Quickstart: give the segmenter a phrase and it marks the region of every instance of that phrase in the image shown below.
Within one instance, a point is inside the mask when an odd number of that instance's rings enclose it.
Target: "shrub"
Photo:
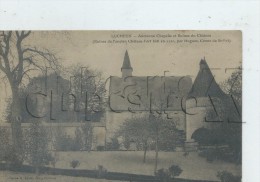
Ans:
[[[183,170],[177,165],[173,165],[171,166],[167,169],[165,169],[163,168],[158,170],[155,174],[155,175],[159,180],[163,182],[168,182],[172,180],[170,179],[177,177],[175,176],[179,176],[182,172]]]
[[[199,154],[200,157],[205,157],[207,161],[208,162],[212,162],[217,158],[217,154],[216,149],[206,149],[199,152]]]
[[[97,178],[101,178],[104,177],[107,173],[107,169],[101,165],[98,165],[98,169],[96,170]]]
[[[63,131],[62,128],[58,128],[55,133],[55,141],[54,145],[56,150],[59,151],[78,151],[82,149],[83,148],[82,135],[80,130],[78,129],[75,130],[75,138],[72,138]]]
[[[97,151],[104,151],[104,149],[105,151],[104,146],[97,146]]]
[[[162,182],[169,182],[170,180],[170,175],[169,170],[162,168],[158,170],[157,171],[155,174],[156,177]]]
[[[226,171],[220,171],[217,173],[217,177],[222,181],[220,182],[241,182],[241,177],[239,176],[235,176],[231,173]]]
[[[172,178],[173,177],[174,179],[175,176],[179,176],[182,172],[183,170],[177,165],[173,165],[169,167],[169,172]]]
[[[106,145],[106,150],[115,151],[115,150],[119,150],[120,145],[117,139],[115,138],[111,138],[111,142],[108,142]]]
[[[217,147],[211,148],[207,148],[203,149],[199,152],[199,156],[202,157],[207,158],[205,159],[209,162],[212,162],[217,159],[220,160],[237,164],[241,164],[241,152],[237,152],[237,153],[231,149],[227,146],[219,146],[216,148]]]
[[[20,167],[22,163],[22,161],[21,157],[23,157],[23,155],[22,153],[19,157],[17,154],[17,153],[12,145],[10,145],[5,149],[5,153],[4,153],[2,157],[1,155],[1,160],[8,164],[9,166],[13,168]]]
[[[38,173],[39,171],[39,167],[42,166],[47,165],[54,159],[48,149],[48,144],[49,142],[48,137],[48,133],[47,129],[43,126],[41,126],[39,122],[35,122],[30,125],[28,132],[24,132],[25,137],[24,138],[24,146],[25,158],[29,164],[33,166],[35,168],[35,172]]]
[[[129,138],[126,137],[123,142],[124,146],[128,151],[130,147],[130,142]]]
[[[70,166],[74,169],[80,165],[80,162],[77,160],[73,160],[70,162]]]
[[[11,145],[9,144],[10,136],[10,132],[5,128],[0,128],[0,147],[1,145],[0,150],[0,161],[6,161],[6,158],[9,153]]]

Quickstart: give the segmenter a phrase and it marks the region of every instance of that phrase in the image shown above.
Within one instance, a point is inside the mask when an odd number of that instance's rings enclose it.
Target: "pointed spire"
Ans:
[[[126,50],[124,58],[124,61],[122,67],[121,66],[122,77],[132,76],[133,69],[132,69],[128,53],[128,51]]]
[[[207,65],[205,58],[205,55],[203,60],[203,57],[200,62],[200,65],[203,64]]]
[[[132,69],[129,57],[128,52],[127,50],[126,50],[124,58],[124,60],[121,70],[124,69]]]
[[[200,62],[200,70],[202,70],[209,69],[209,68],[205,59],[205,55],[203,60],[203,57]]]

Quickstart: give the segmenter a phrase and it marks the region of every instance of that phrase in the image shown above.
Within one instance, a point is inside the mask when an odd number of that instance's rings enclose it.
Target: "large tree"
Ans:
[[[242,67],[240,64],[240,66],[234,69],[233,70],[229,78],[227,79],[220,85],[224,92],[233,96],[238,105],[238,107],[242,107]]]
[[[69,94],[73,95],[73,99],[75,104],[75,111],[78,112],[78,122],[83,120],[88,121],[99,121],[105,110],[105,83],[101,71],[91,69],[89,66],[84,66],[80,64],[76,64],[69,67],[68,71],[70,78],[70,90]]]
[[[11,99],[12,97],[11,106],[11,117],[12,139],[12,143],[17,154],[19,154],[21,148],[22,140],[21,122],[23,118],[21,116],[21,107],[19,96],[19,91],[21,87],[26,79],[31,77],[31,72],[36,70],[40,71],[44,73],[46,71],[47,67],[55,69],[58,69],[58,62],[56,57],[48,49],[44,49],[26,44],[26,39],[33,33],[30,31],[2,31],[0,34],[0,70],[4,75],[3,79],[7,80],[10,86],[11,90]]]
[[[154,145],[155,151],[155,172],[157,171],[158,153],[161,150],[166,150],[166,148],[170,146],[171,150],[174,150],[176,143],[180,140],[180,136],[174,121],[165,119],[162,115],[158,114],[146,113],[147,114],[140,115],[126,120],[120,128],[116,136],[123,136],[124,140],[133,141],[142,145],[142,148],[144,152],[143,159],[144,164],[146,160],[146,154],[149,145]]]
[[[149,143],[147,142],[152,141],[156,140],[155,139],[154,135],[155,136],[153,128],[151,124],[153,123],[149,121],[149,116],[148,118],[145,114],[144,116],[136,117],[129,119],[126,120],[120,128],[118,132],[118,136],[123,136],[124,140],[127,141],[133,141],[137,144],[141,145],[144,152],[143,159],[143,163],[147,162],[146,161],[146,154],[148,147]]]

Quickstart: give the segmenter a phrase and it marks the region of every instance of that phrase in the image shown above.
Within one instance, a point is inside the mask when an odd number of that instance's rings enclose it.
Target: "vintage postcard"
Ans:
[[[242,177],[242,104],[242,32],[237,30],[221,31],[170,30],[166,31],[95,31],[1,31],[0,36],[0,148],[0,182],[7,182],[77,182],[93,181],[171,182],[240,182]]]

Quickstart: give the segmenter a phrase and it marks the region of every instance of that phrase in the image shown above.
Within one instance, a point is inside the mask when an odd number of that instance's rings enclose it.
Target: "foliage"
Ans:
[[[162,116],[154,116],[151,114],[146,114],[135,117],[126,120],[117,132],[117,136],[122,136],[124,140],[125,146],[130,140],[136,143],[138,150],[143,150],[144,154],[143,163],[146,159],[146,151],[150,148],[161,150],[172,151],[174,150],[178,140],[180,139],[178,131],[173,121],[162,118]]]
[[[78,127],[75,131],[75,138],[73,138],[66,134],[62,129],[63,128],[57,128],[55,134],[54,138],[55,136],[54,146],[57,151],[77,151],[82,150],[83,146],[82,137],[82,133]]]
[[[1,126],[0,131],[0,147],[1,145],[0,150],[0,160],[3,161],[4,161],[9,151],[10,146],[11,146],[9,141],[10,139],[10,133],[6,128],[2,128]]]
[[[6,163],[11,165],[16,166],[21,164],[22,151],[20,151],[20,155],[19,156],[16,152],[15,154],[14,148],[10,142],[11,141],[10,138],[11,133],[10,132],[7,128],[2,128],[1,126],[0,131],[0,161],[6,162]]]
[[[230,147],[226,145],[227,146],[221,146],[204,148],[199,151],[199,156],[202,157],[207,158],[205,159],[209,162],[213,162],[215,160],[221,160],[227,162],[229,162],[237,164],[241,164],[241,156],[237,156],[240,154],[234,153],[234,151]]]
[[[198,129],[198,133],[196,130],[194,133],[192,137],[196,141],[199,143],[200,148],[204,148],[208,146],[212,146],[211,148],[205,149],[201,152],[201,157],[206,157],[208,161],[212,161],[216,159],[216,158],[225,161],[234,162],[232,163],[240,164],[242,160],[242,150],[241,131],[235,127],[239,126],[238,125],[241,127],[241,125],[237,124],[231,125],[233,124],[222,124],[222,126],[221,127],[209,130],[205,129],[205,132],[201,131],[203,130]]]
[[[213,145],[217,148],[210,150],[207,155],[207,159],[210,161],[214,160],[215,157],[210,157],[211,153],[216,153],[219,159],[226,160],[228,157],[232,160],[228,160],[239,164],[242,160],[242,117],[241,113],[242,109],[242,70],[240,66],[238,69],[234,71],[228,79],[221,84],[222,89],[227,94],[221,98],[213,98],[212,101],[214,106],[207,108],[206,117],[209,120],[217,121],[221,121],[212,125],[208,132],[200,132],[194,139],[199,142],[200,145]],[[228,149],[223,150],[219,150],[217,146],[222,146],[227,144]],[[216,150],[214,152],[212,150]]]
[[[162,182],[169,182],[170,180],[170,175],[168,170],[163,168],[162,168],[158,170],[155,174],[156,177]]]
[[[183,170],[177,165],[173,165],[169,167],[169,172],[171,176],[172,177],[179,176],[182,172]]]
[[[242,104],[242,66],[239,66],[236,70],[232,72],[231,76],[221,84],[221,87],[225,93],[232,95],[235,99],[241,108]]]
[[[155,132],[153,127],[153,123],[149,121],[149,117],[145,115],[143,116],[137,117],[129,119],[126,120],[123,124],[118,131],[117,135],[119,136],[123,136],[124,142],[125,140],[125,145],[126,145],[128,141],[132,141],[136,142],[137,146],[142,146],[142,150],[144,151],[144,155],[143,162],[145,162],[146,158],[146,152],[150,143],[148,142],[156,140],[155,139]]]
[[[11,118],[12,120],[11,115],[11,111],[12,99],[11,98],[7,98],[6,101],[6,105],[3,115],[4,118],[7,122],[11,122]]]
[[[174,122],[175,121],[163,119],[161,120],[159,120],[159,135],[158,146],[159,150],[168,151],[174,151],[176,146],[177,146],[179,140],[180,141],[181,139],[180,132],[178,131]]]
[[[48,75],[39,75],[31,79],[27,86],[25,87],[22,99],[24,100],[22,104],[27,103],[28,110],[26,111],[27,115],[26,120],[30,122],[30,120],[34,121],[35,120],[40,120],[34,116],[41,117],[46,122],[66,122],[71,121],[72,118],[71,113],[65,112],[61,106],[65,99],[63,99],[63,92],[67,92],[69,89],[69,81],[63,78],[55,72],[48,71]],[[45,94],[47,95],[40,95]]]
[[[111,141],[112,142],[107,142],[106,145],[106,150],[111,151],[115,151],[119,150],[120,145],[117,139],[117,138],[114,137],[110,139]]]
[[[103,99],[105,90],[104,88],[104,84],[101,79],[101,73],[98,72],[98,76],[94,77],[90,77],[90,75],[94,75],[96,72],[88,68],[84,73],[84,75],[81,79],[80,73],[72,72],[76,74],[69,77],[77,77],[79,78],[74,80],[72,86],[69,79],[66,79],[66,75],[61,76],[55,72],[51,72],[47,75],[39,75],[30,79],[29,83],[24,87],[19,89],[19,105],[23,119],[22,122],[31,122],[39,117],[43,117],[46,122],[66,122],[77,121],[77,122],[89,120],[99,121],[103,115],[104,109]],[[6,121],[11,122],[11,113],[12,99],[8,100],[5,115]],[[84,89],[88,94],[81,92],[79,92]],[[89,80],[94,80],[90,83],[86,84],[85,82],[90,82]],[[50,101],[52,106],[50,109]],[[80,78],[81,81],[77,80]],[[87,103],[87,108],[85,107]]]
[[[76,105],[78,112],[78,120],[83,121],[88,121],[90,120],[95,121],[99,121],[103,115],[103,114],[105,110],[105,98],[104,100],[105,92],[105,83],[101,72],[79,64],[75,65],[73,65],[69,67],[67,73],[70,74],[65,76],[69,77],[67,76],[73,76],[73,78],[71,82],[71,86],[70,93],[72,93],[73,94],[75,98],[74,103],[74,107],[76,103]]]
[[[59,77],[54,73],[52,73],[47,76],[39,75],[36,77],[31,78],[29,83],[24,87],[19,89],[19,101],[20,99],[19,105],[21,113],[22,122],[30,123],[40,119],[37,117],[43,117],[45,122],[64,122],[71,121],[70,115],[69,115],[60,108],[61,102],[61,97],[56,97],[60,92],[68,89],[69,87],[69,82],[63,78]],[[12,100],[10,97],[7,101],[6,109],[4,115],[7,122],[11,122],[12,106]],[[52,92],[52,96],[51,100],[52,108],[50,108],[50,103],[46,99],[46,98],[50,99],[51,92]],[[45,82],[48,82],[47,87],[49,88],[44,89]],[[58,77],[59,79],[58,84],[57,81]],[[50,112],[52,112],[52,117],[50,113]],[[43,95],[46,94],[46,97]]]
[[[124,140],[127,144],[127,141],[134,141],[137,143],[138,143],[142,144],[143,148],[144,149],[148,143],[149,139],[154,139],[152,124],[146,116],[140,116],[142,117],[137,117],[129,119],[126,120],[118,131],[117,134],[119,136],[123,136],[124,138]]]
[[[172,178],[176,178],[175,177],[180,175],[181,174],[183,170],[177,165],[173,165],[171,166],[167,169],[162,168],[156,171],[155,175],[159,180],[163,182],[167,182],[171,181]]]
[[[239,176],[235,176],[231,173],[226,171],[220,171],[217,173],[217,177],[222,181],[220,182],[241,182],[241,177]]]
[[[80,162],[77,160],[73,160],[70,162],[70,166],[74,169],[80,165]]]
[[[37,173],[39,167],[41,166],[48,165],[53,159],[48,149],[48,134],[47,129],[43,126],[41,126],[39,122],[35,122],[30,125],[29,130],[24,133],[24,146],[25,158],[28,163],[35,167]]]
[[[98,151],[104,151],[105,149],[105,147],[103,146],[97,146],[96,149]]]
[[[208,162],[212,162],[218,158],[218,151],[217,153],[216,149],[212,149],[213,148],[209,149],[205,149],[199,152],[199,156],[201,157],[205,157],[207,161]]]
[[[212,134],[209,129],[204,128],[200,128],[198,129],[193,133],[191,138],[195,140],[200,146],[206,145],[210,145],[211,142],[212,144],[211,137],[212,139]]]

